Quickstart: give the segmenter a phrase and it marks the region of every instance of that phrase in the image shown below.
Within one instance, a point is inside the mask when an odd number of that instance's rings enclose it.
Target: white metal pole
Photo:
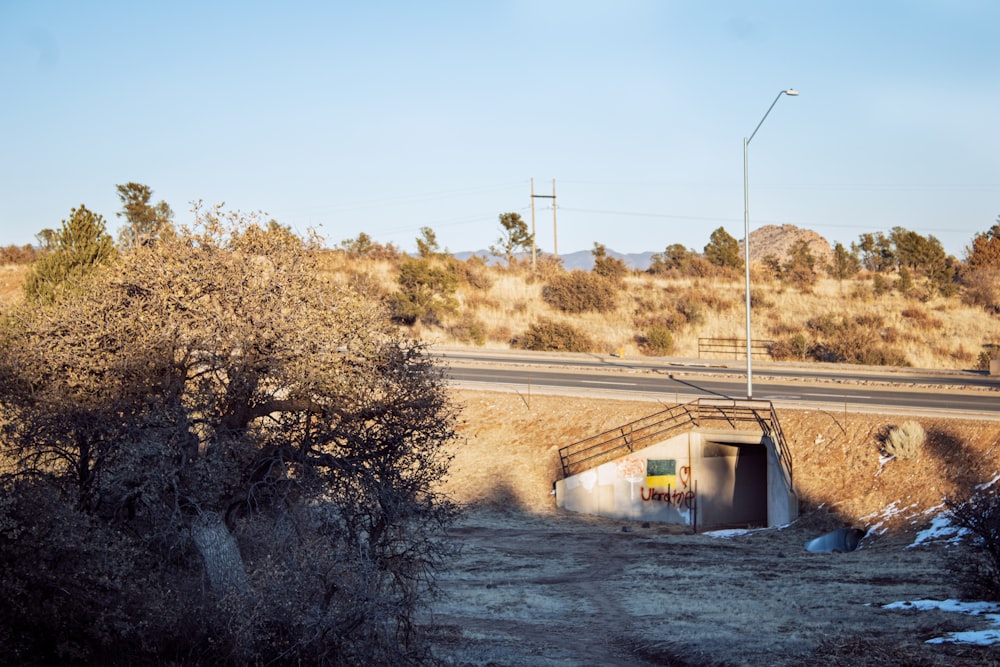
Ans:
[[[744,221],[745,225],[744,244],[745,276],[746,338],[746,400],[752,400],[752,368],[751,337],[752,333],[751,322],[750,266],[749,237],[748,176],[748,149],[749,139],[744,137],[743,148],[744,182]]]
[[[747,400],[752,399],[752,339],[751,316],[750,271],[749,215],[748,196],[748,146],[775,105],[782,95],[796,96],[799,94],[794,88],[780,91],[754,130],[748,138],[744,138],[743,147],[744,175],[744,207],[745,211],[744,218],[745,228],[744,241],[746,320],[746,356]]]

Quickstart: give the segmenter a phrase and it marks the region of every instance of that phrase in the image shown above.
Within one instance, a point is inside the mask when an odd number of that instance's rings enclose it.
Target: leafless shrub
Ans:
[[[42,252],[29,244],[21,246],[11,245],[0,247],[0,265],[13,264],[32,264]]]
[[[969,304],[981,307],[988,312],[1000,315],[1000,268],[990,267],[984,267],[968,271],[963,277],[964,286],[963,301]]]
[[[470,312],[465,312],[460,317],[457,322],[448,328],[449,335],[458,340],[464,343],[470,343],[480,346],[485,344],[486,340],[486,331],[481,321]]]
[[[702,301],[695,299],[682,299],[677,300],[675,305],[677,317],[676,320],[677,324],[683,324],[698,325],[703,323],[706,318],[704,305]]]
[[[847,636],[832,636],[819,642],[812,655],[812,660],[802,661],[818,665],[827,665],[835,667],[882,667],[887,664],[896,667],[951,667],[955,662],[947,655],[928,655],[917,639],[910,646],[886,642],[884,638],[852,634]]]
[[[921,308],[915,307],[907,307],[900,312],[901,316],[907,319],[918,329],[924,331],[929,331],[941,328],[944,324],[941,320],[932,316]]]
[[[469,311],[500,309],[501,303],[484,292],[476,291],[471,291],[463,295],[462,304],[463,310]]]
[[[949,516],[955,525],[967,531],[973,549],[955,552],[949,562],[949,566],[963,595],[972,599],[1000,600],[1000,495],[992,488],[978,488],[976,492],[964,500],[947,499],[946,505]]]
[[[612,281],[593,273],[582,271],[574,271],[567,274],[562,274],[552,277],[543,289],[542,296],[544,301],[553,307],[566,313],[577,314],[591,311],[608,312],[614,309],[616,301],[615,297],[618,290]]]
[[[500,325],[489,329],[487,337],[490,340],[502,341],[507,342],[511,341],[513,334],[510,328],[505,325]]]
[[[850,299],[861,302],[868,302],[872,300],[874,296],[873,292],[864,282],[859,282],[855,284],[850,293]]]
[[[797,333],[801,333],[801,326],[792,322],[782,321],[776,321],[772,322],[768,322],[767,326],[769,334],[776,337],[779,336],[792,335]]]
[[[483,259],[474,255],[464,262],[454,261],[453,263],[454,269],[461,283],[470,287],[476,290],[487,290],[494,282],[494,277],[489,273],[489,268]]]
[[[877,314],[863,314],[852,317],[829,313],[809,319],[806,326],[813,334],[817,342],[810,348],[810,357],[818,361],[848,363],[877,366],[910,366],[909,361],[897,348],[884,340],[884,318]]]
[[[854,321],[858,326],[869,329],[879,329],[884,326],[885,319],[881,314],[875,313],[865,313],[854,316]]]
[[[530,325],[527,331],[517,338],[514,342],[514,347],[521,349],[537,351],[588,352],[593,350],[594,344],[591,338],[571,325],[543,319]]]
[[[977,358],[975,368],[974,370],[983,371],[989,371],[993,354],[985,350],[980,352]]]
[[[805,360],[809,351],[809,347],[808,340],[803,333],[799,332],[787,337],[775,341],[771,348],[771,354],[772,358],[778,361],[793,360]]]

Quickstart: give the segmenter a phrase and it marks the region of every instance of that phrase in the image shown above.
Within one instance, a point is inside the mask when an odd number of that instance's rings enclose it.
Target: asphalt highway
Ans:
[[[746,369],[744,360],[715,361],[651,358],[622,358],[605,355],[564,355],[451,348],[431,350],[446,366],[449,379],[460,386],[550,392],[594,392],[631,395],[669,403],[687,402],[699,398],[746,399]],[[783,364],[753,361],[753,400],[767,400],[779,405],[865,411],[888,409],[923,414],[953,413],[957,415],[1000,419],[1000,379],[979,372],[859,367],[828,364]]]

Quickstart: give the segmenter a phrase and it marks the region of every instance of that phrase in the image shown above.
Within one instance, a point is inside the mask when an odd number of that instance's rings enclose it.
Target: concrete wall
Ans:
[[[754,432],[694,430],[556,482],[556,506],[567,510],[607,517],[687,525],[697,529],[727,526],[785,525],[797,517],[798,501],[771,441]]]

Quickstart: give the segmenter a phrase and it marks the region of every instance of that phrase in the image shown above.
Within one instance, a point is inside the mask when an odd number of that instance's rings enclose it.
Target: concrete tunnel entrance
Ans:
[[[762,527],[784,525],[794,520],[798,513],[798,499],[791,485],[791,480],[773,441],[766,435],[737,431],[693,430],[615,458],[556,482],[556,505],[562,509],[607,517],[687,525],[695,530],[735,527]]]
[[[767,526],[767,450],[764,444],[737,444],[709,441],[702,444],[702,471],[699,495],[702,524],[709,526]]]

